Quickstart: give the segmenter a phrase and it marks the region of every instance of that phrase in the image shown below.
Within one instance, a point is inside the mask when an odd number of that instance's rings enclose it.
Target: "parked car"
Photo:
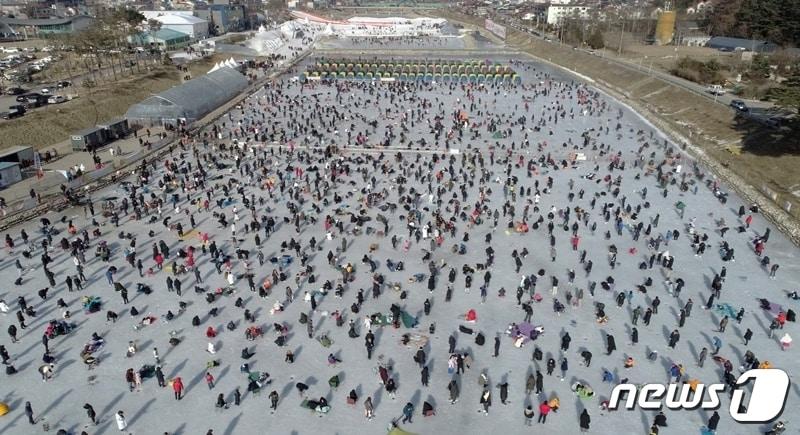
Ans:
[[[710,94],[720,96],[725,94],[726,90],[720,85],[714,84],[715,85],[711,85],[706,89]]]
[[[8,112],[4,114],[3,118],[6,119],[12,119],[23,116],[26,112],[26,108],[24,106],[20,105],[9,106],[9,110]]]
[[[59,104],[67,101],[65,96],[57,95],[56,96],[52,96],[48,98],[47,103],[50,104]]]
[[[24,89],[19,87],[13,87],[8,89],[7,88],[6,94],[9,95],[21,95],[27,92],[28,91]]]
[[[57,88],[64,88],[72,86],[72,83],[69,81],[65,80],[57,83]]]
[[[26,101],[27,103],[30,98],[34,98],[40,94],[32,93],[27,93],[29,94],[20,95],[16,97],[16,101],[20,103],[25,103]]]
[[[26,103],[27,108],[36,108],[48,104],[48,96],[36,94],[36,95],[27,96]]]
[[[743,112],[747,112],[749,109],[747,106],[743,101],[735,99],[731,101],[730,106],[731,107],[739,111]]]
[[[50,92],[49,88],[42,88],[40,92],[41,94],[46,95],[50,94]]]

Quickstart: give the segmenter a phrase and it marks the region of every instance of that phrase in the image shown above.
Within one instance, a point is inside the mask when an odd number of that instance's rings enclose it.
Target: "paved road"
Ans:
[[[651,68],[645,65],[614,57],[612,53],[608,50],[599,50],[595,52],[587,49],[576,49],[590,55],[597,55],[601,56],[608,61],[627,69],[646,73],[661,80],[680,87],[711,100],[717,103],[729,106],[733,99],[745,100],[741,98],[730,94],[718,96],[713,95],[706,91],[706,87],[688,80]],[[529,34],[531,38],[537,38],[551,44],[559,44],[554,35],[545,35],[539,36],[529,29],[514,23],[506,16],[500,15],[502,21],[507,25],[519,31]],[[746,100],[748,106],[752,106],[764,108],[772,106],[771,104],[754,100]]]

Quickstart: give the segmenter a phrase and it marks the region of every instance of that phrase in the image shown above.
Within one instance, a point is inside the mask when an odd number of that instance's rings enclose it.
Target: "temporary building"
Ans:
[[[103,127],[96,126],[87,128],[71,135],[72,151],[92,151],[103,146],[107,141],[108,139],[106,130]]]
[[[247,87],[248,81],[246,77],[232,68],[222,67],[214,71],[152,96],[130,107],[125,116],[131,124],[138,123],[158,123],[182,121],[191,122],[198,120],[232,99]]]
[[[4,188],[9,186],[22,180],[22,175],[20,167],[20,163],[16,162],[0,162],[0,188]]]

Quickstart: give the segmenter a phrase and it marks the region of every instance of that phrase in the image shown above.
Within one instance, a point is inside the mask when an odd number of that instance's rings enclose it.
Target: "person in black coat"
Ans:
[[[456,339],[455,335],[453,334],[448,338],[449,348],[448,353],[451,354],[455,353]]]
[[[35,419],[33,417],[33,412],[31,403],[28,401],[26,401],[25,406],[25,413],[31,425],[35,425],[36,423]]]
[[[157,380],[158,386],[164,388],[162,387],[166,387],[165,378],[165,377],[161,368],[161,366],[157,366],[155,369],[155,373]]]
[[[581,352],[581,355],[583,359],[583,364],[587,367],[589,367],[591,362],[592,354],[589,350],[585,350]]]
[[[663,427],[667,427],[667,420],[666,416],[663,412],[659,412],[656,416],[654,420],[654,425],[657,426]]]
[[[707,425],[708,430],[713,431],[717,429],[720,418],[720,417],[717,411],[715,411],[709,419]]]
[[[744,344],[747,345],[752,338],[753,334],[752,330],[751,330],[748,328],[744,334],[743,339],[744,337]]]
[[[421,382],[423,386],[428,386],[429,380],[429,370],[428,366],[426,366],[422,368],[421,375]]]
[[[587,410],[585,408],[580,415],[579,419],[579,423],[581,431],[582,432],[586,432],[589,430],[590,426],[590,422],[591,420]]]
[[[535,389],[535,393],[538,394],[542,393],[543,389],[543,376],[539,370],[536,371]]]
[[[416,353],[415,358],[414,356],[414,361],[418,363],[421,368],[424,367],[426,360],[426,355],[422,347],[420,347]]]
[[[553,358],[549,358],[547,362],[547,372],[548,376],[551,376],[554,369],[555,369],[556,363],[554,359]]]
[[[88,416],[92,423],[96,425],[97,423],[96,417],[96,413],[92,406],[90,404],[86,403],[85,403],[83,407],[86,411]]]
[[[669,345],[669,347],[674,349],[680,338],[680,334],[677,330],[673,330],[669,337],[668,347]]]
[[[561,341],[561,349],[562,351],[566,351],[569,349],[570,341],[571,343],[571,339],[570,334],[566,333],[562,336]]]
[[[616,350],[616,346],[614,337],[610,334],[606,334],[607,341],[607,345],[606,347],[607,351],[607,355],[611,355],[614,350]]]
[[[509,383],[505,382],[499,385],[500,391],[500,396],[501,402],[504,406],[505,405],[507,404],[508,394],[508,384]]]

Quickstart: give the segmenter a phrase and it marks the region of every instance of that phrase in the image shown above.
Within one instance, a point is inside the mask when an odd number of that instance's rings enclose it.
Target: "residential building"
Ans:
[[[541,3],[533,4],[530,12],[532,17],[538,17],[540,21],[544,21],[549,25],[557,25],[562,21],[566,19],[573,18],[590,19],[596,6],[584,3],[566,4],[551,3]]]
[[[711,37],[696,21],[680,21],[676,26],[676,35],[674,39],[674,44],[686,46],[705,46],[710,41]]]
[[[195,11],[195,15],[210,22],[211,33],[218,35],[230,32],[246,30],[248,22],[246,18],[244,6],[242,5],[228,3],[227,0],[216,0],[213,4],[198,7]]]

